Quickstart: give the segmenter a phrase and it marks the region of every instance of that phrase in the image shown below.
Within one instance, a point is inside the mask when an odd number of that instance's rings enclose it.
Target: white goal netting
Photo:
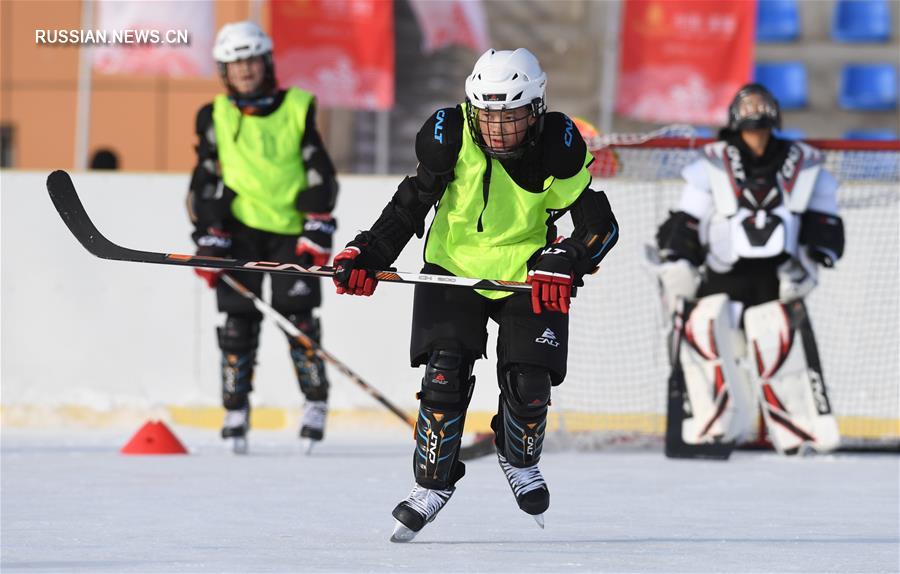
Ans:
[[[570,436],[601,444],[660,439],[664,433],[666,385],[669,370],[664,339],[664,324],[655,279],[644,265],[644,244],[653,243],[656,229],[675,205],[682,188],[681,169],[696,157],[703,140],[659,139],[641,142],[637,139],[598,148],[594,152],[601,174],[593,183],[607,193],[621,227],[620,242],[576,298],[571,319],[569,373],[566,382],[554,392],[555,422]],[[827,169],[841,181],[839,199],[846,232],[846,252],[835,268],[821,270],[819,286],[807,299],[832,406],[838,418],[844,446],[884,445],[892,447],[900,443],[900,230],[900,143],[832,141],[810,143],[827,153]]]

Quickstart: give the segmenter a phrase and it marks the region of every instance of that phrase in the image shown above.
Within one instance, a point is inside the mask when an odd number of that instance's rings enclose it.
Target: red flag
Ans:
[[[737,90],[750,79],[753,56],[756,2],[747,1],[695,0],[626,0],[623,15],[616,111],[625,116],[645,121],[662,122],[681,122],[718,125],[725,122],[728,104]]]
[[[270,2],[276,75],[284,86],[297,86],[313,92],[321,106],[376,110],[391,109],[394,101],[394,38],[392,2],[384,0],[283,0]]]
[[[481,0],[408,0],[423,34],[422,50],[426,55],[447,46],[454,45],[466,46],[481,54],[490,47],[486,15]]]
[[[102,36],[102,40],[96,43],[93,50],[93,67],[97,72],[109,74],[164,74],[172,76],[186,76],[211,75],[215,69],[212,58],[214,10],[213,4],[205,2],[175,2],[171,1],[151,2],[98,0],[97,5],[98,11],[96,28]]]

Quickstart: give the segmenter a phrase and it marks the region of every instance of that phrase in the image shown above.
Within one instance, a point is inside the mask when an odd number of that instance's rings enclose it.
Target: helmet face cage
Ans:
[[[467,109],[466,118],[471,135],[477,146],[489,156],[498,159],[507,159],[520,157],[528,147],[536,141],[542,132],[544,115],[546,108],[543,98],[537,98],[529,104],[513,108],[493,107],[486,109],[478,108],[467,99]]]
[[[737,92],[729,107],[729,129],[736,131],[750,129],[781,128],[781,120],[780,107],[772,94],[764,86],[757,84],[749,84]]]

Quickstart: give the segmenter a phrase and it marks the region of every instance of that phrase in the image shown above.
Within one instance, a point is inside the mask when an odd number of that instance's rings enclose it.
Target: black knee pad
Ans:
[[[465,418],[465,414],[475,380],[471,375],[473,362],[457,350],[434,350],[427,363],[419,395],[421,404],[416,426],[416,450],[413,457],[415,478],[417,483],[425,487],[435,489],[447,489],[464,475],[464,465],[457,459]]]
[[[468,404],[474,381],[472,374],[473,362],[458,351],[450,350],[434,350],[429,358],[422,381],[419,397],[424,405],[447,410],[464,410]]]
[[[313,316],[311,309],[306,311],[293,313],[286,316],[288,320],[308,337],[317,343],[321,342],[321,324],[319,318]],[[302,346],[295,338],[288,335],[292,347],[297,346]]]
[[[510,464],[517,467],[528,467],[540,461],[552,384],[550,373],[546,368],[521,364],[510,366],[501,372],[501,395],[498,415],[492,422],[492,427],[497,436],[496,444]]]
[[[229,314],[224,326],[217,328],[219,346],[222,351],[228,353],[239,353],[257,350],[260,330],[260,320],[255,317]]]
[[[502,395],[508,407],[512,412],[521,417],[529,418],[545,414],[550,401],[552,382],[549,370],[543,367],[524,364],[509,365],[501,375],[500,386]]]

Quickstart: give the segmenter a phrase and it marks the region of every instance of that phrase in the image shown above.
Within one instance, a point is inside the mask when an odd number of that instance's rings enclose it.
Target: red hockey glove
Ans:
[[[229,257],[232,246],[232,239],[231,234],[218,227],[209,227],[204,231],[198,230],[193,233],[193,238],[197,246],[197,255],[204,257]],[[210,288],[215,288],[223,271],[218,269],[208,268],[194,268],[195,274],[205,281]]]
[[[538,314],[542,313],[542,308],[552,312],[568,313],[572,294],[574,279],[573,269],[575,260],[574,249],[566,246],[558,241],[554,244],[544,249],[529,272],[527,280],[532,286],[531,298],[533,313]]]
[[[333,279],[338,294],[343,294],[371,296],[376,288],[378,281],[362,264],[364,246],[348,246],[334,258],[335,273]]]
[[[215,288],[222,274],[222,270],[209,268],[201,268],[195,267],[193,269],[195,274],[206,282],[209,288]]]
[[[298,257],[305,258],[313,265],[320,266],[326,266],[331,257],[332,237],[337,225],[334,218],[327,214],[307,214],[303,232],[296,245],[295,253]]]

